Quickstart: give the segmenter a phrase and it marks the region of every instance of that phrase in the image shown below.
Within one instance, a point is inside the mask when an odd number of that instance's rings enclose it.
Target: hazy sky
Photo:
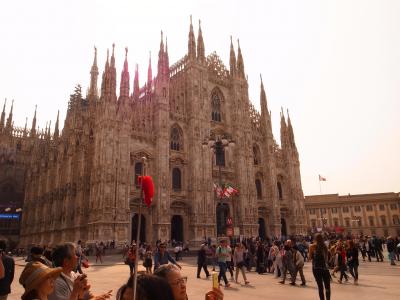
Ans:
[[[245,67],[249,80],[249,93],[252,101],[259,109],[259,73],[263,75],[269,107],[272,111],[274,136],[279,143],[279,108],[289,109],[300,156],[303,188],[306,195],[319,193],[318,173],[328,178],[322,187],[322,193],[351,193],[400,192],[400,1],[353,1],[349,0],[339,1],[164,1],[3,1],[0,10],[0,99],[8,98],[7,113],[14,98],[14,124],[23,127],[27,116],[29,128],[32,120],[35,104],[38,105],[38,123],[42,128],[50,118],[53,125],[59,108],[62,121],[65,116],[68,99],[76,84],[80,82],[86,92],[89,82],[89,73],[93,58],[93,45],[98,47],[100,74],[103,70],[107,50],[115,41],[118,82],[123,63],[125,46],[129,48],[128,58],[133,82],[134,63],[139,63],[140,84],[147,78],[148,52],[152,51],[153,69],[155,74],[161,29],[167,35],[171,65],[186,53],[189,24],[189,15],[193,16],[196,37],[200,17],[207,55],[215,50],[228,67],[230,35],[235,39],[240,38]]]

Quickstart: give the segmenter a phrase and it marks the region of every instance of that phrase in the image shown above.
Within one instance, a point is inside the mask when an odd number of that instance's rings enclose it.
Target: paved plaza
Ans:
[[[400,299],[400,265],[391,267],[387,261],[383,263],[372,262],[370,263],[361,261],[359,271],[360,277],[358,286],[353,285],[351,279],[346,283],[340,284],[335,280],[332,286],[332,299],[350,300],[354,299],[373,300],[381,299],[383,300]],[[305,300],[318,299],[318,294],[316,285],[311,272],[311,264],[306,262],[305,269],[305,275],[307,282],[307,287],[302,287],[298,286],[294,287],[289,285],[288,283],[283,286],[270,274],[260,275],[254,272],[246,273],[251,284],[247,286],[232,283],[230,288],[222,288],[226,299],[232,300],[237,299],[271,299],[275,300],[286,299]],[[94,265],[84,271],[88,274],[89,283],[93,286],[91,289],[96,295],[109,290],[113,290],[113,295],[112,299],[115,299],[116,292],[121,285],[127,280],[129,270],[128,266],[124,265],[120,256],[106,256],[102,266]],[[182,271],[184,275],[188,276],[187,291],[189,300],[203,300],[205,292],[211,288],[211,280],[206,280],[203,272],[201,280],[196,278],[196,259],[193,257],[185,257],[180,263],[183,267]],[[18,281],[24,262],[20,259],[16,259],[16,273],[12,288],[13,292],[8,298],[12,300],[20,299],[24,289],[19,285]],[[89,259],[93,262],[93,256]],[[141,265],[140,269],[144,269]]]

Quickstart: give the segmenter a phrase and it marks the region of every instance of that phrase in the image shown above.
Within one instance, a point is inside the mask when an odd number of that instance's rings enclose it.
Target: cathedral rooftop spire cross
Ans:
[[[197,43],[197,57],[200,62],[204,62],[205,60],[205,49],[204,44],[201,27],[201,20],[199,20],[198,40]]]
[[[98,73],[99,75],[97,64],[97,49],[95,45],[94,48],[94,57],[93,64],[91,68],[90,75],[91,73],[91,78],[89,91],[89,95],[92,96],[97,96],[97,87]]]
[[[236,73],[236,57],[234,48],[232,38],[232,36],[230,36],[230,69],[230,75],[233,77]]]
[[[192,15],[190,15],[190,26],[188,44],[188,55],[189,59],[195,59],[196,57],[196,45],[194,33],[193,28],[192,19]]]

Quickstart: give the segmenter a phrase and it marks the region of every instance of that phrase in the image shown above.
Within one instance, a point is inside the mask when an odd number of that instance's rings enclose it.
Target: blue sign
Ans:
[[[20,217],[20,215],[18,214],[0,214],[0,219],[19,219]]]

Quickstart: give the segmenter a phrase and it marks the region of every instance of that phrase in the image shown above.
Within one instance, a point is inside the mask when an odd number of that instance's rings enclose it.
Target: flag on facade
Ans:
[[[217,196],[221,198],[225,197],[228,198],[235,195],[239,193],[238,189],[235,188],[230,185],[225,185],[222,187],[215,183],[212,185],[214,186],[214,190]]]
[[[326,181],[326,178],[321,176],[320,174],[319,176],[319,181]]]
[[[223,189],[218,185],[214,183],[213,186],[214,184],[214,192],[216,193],[217,197],[218,197],[222,198],[223,194]]]
[[[238,190],[233,187],[229,185],[225,188],[225,192],[229,195],[228,197],[238,194]]]

